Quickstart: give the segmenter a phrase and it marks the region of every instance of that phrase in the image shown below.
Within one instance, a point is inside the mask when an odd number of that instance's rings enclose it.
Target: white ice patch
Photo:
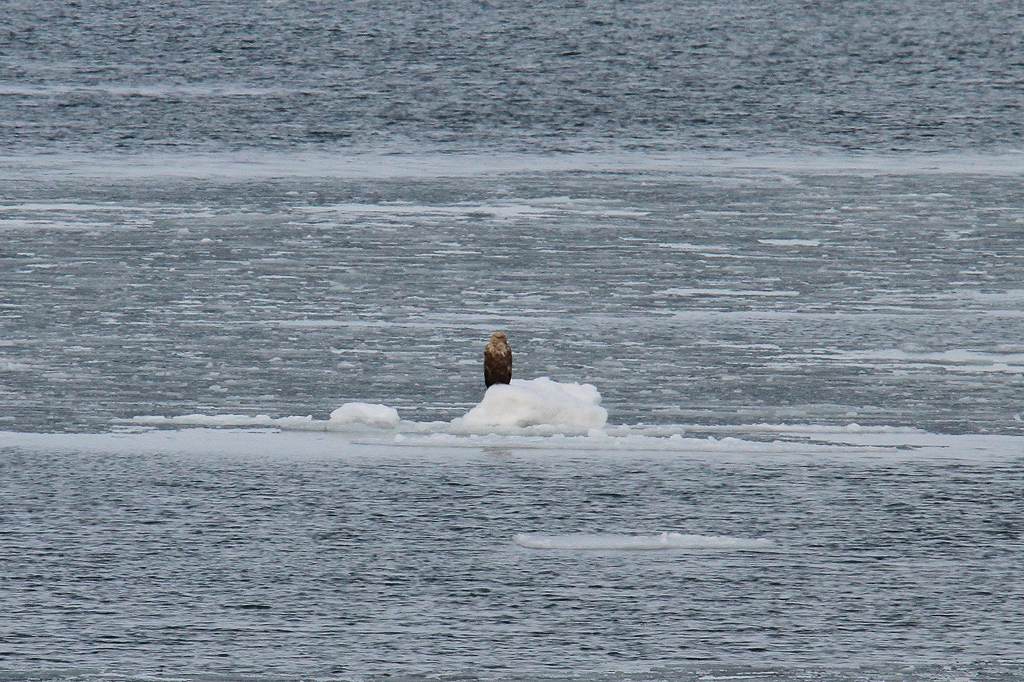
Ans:
[[[178,84],[150,84],[118,83],[102,84],[60,83],[42,85],[34,84],[18,84],[6,83],[0,84],[0,95],[31,97],[35,96],[44,97],[65,96],[71,94],[90,94],[123,96],[137,96],[159,98],[172,97],[176,98],[187,97],[201,98],[210,97],[227,97],[248,96],[257,97],[289,95],[297,92],[310,93],[318,90],[302,90],[279,88],[275,89],[261,88],[242,83],[217,83]]]
[[[820,240],[792,239],[759,239],[759,243],[771,246],[775,246],[786,247],[790,246],[797,247],[815,247],[820,246]]]
[[[131,422],[136,424],[150,426],[189,426],[223,428],[261,428],[268,427],[291,431],[346,431],[357,430],[361,427],[379,428],[384,429],[398,427],[400,420],[397,409],[385,405],[355,402],[345,404],[332,412],[328,420],[318,420],[310,416],[273,417],[266,415],[257,415],[253,416],[232,414],[212,415],[192,414],[169,417],[148,415],[132,417]]]
[[[33,371],[34,367],[30,364],[9,360],[3,357],[0,357],[0,372],[26,372]]]
[[[375,204],[349,202],[335,204],[301,207],[302,212],[313,214],[412,216],[460,216],[464,217],[485,216],[501,219],[534,218],[549,217],[555,215],[550,208],[533,206],[528,203],[516,202],[497,202],[493,204],[472,204],[466,203],[439,205],[429,205],[400,202],[379,203]]]
[[[915,352],[898,349],[881,349],[862,351],[846,351],[834,349],[830,349],[806,356],[783,356],[783,359],[810,362],[822,360],[872,367],[876,366],[893,365],[905,368],[920,368],[941,367],[947,371],[966,373],[991,373],[1024,374],[1024,353],[1011,350],[991,352],[958,349],[930,352]]]
[[[759,550],[772,548],[773,544],[770,540],[724,536],[712,536],[683,534],[672,532],[665,532],[654,535],[602,534],[574,534],[554,535],[525,533],[514,535],[513,542],[522,547],[532,549],[579,550],[614,550],[643,551],[672,549],[691,550]]]
[[[130,421],[136,424],[150,426],[183,426],[225,428],[255,428],[268,427],[299,431],[326,430],[327,422],[314,420],[311,416],[272,417],[268,415],[255,415],[223,414],[217,415],[188,414],[169,417],[149,415],[134,416]]]
[[[111,228],[111,224],[92,221],[72,220],[29,219],[15,218],[2,218],[0,222],[0,231],[52,230],[61,231],[86,231]]]
[[[201,428],[153,429],[133,427],[113,433],[35,433],[0,431],[0,449],[12,448],[44,454],[57,451],[140,455],[171,452],[207,457],[214,456],[357,460],[369,458],[405,461],[486,461],[489,465],[513,457],[520,461],[553,458],[583,466],[598,459],[679,459],[753,466],[774,465],[812,466],[837,461],[861,467],[887,466],[898,461],[946,466],[951,462],[1006,462],[1018,459],[1024,450],[1024,436],[930,434],[925,432],[845,433],[808,442],[778,441],[768,442],[730,438],[687,438],[676,434],[667,438],[639,435],[611,436],[602,431],[580,436],[513,434],[462,435],[440,432],[417,435],[402,431],[411,423],[402,421],[398,431],[360,427],[325,428],[331,422],[297,418],[287,427],[275,429],[252,429],[257,419],[243,416],[240,428]],[[206,417],[221,427],[230,419]],[[186,422],[166,418],[164,426]],[[435,422],[435,428],[446,429],[448,422]],[[283,426],[281,420],[265,426]]]
[[[747,297],[786,297],[799,296],[800,292],[791,290],[743,290],[721,289],[699,288],[672,288],[654,292],[659,295],[664,295],[685,297],[704,296],[724,296]]]
[[[603,428],[607,421],[608,411],[600,405],[601,397],[596,387],[590,384],[560,383],[544,376],[530,380],[513,379],[511,384],[495,384],[488,389],[480,403],[469,411],[465,416],[452,421],[453,429],[460,432],[483,433],[540,426],[547,427],[562,433],[585,433]]]
[[[713,251],[725,251],[727,247],[718,245],[710,245],[696,244],[683,242],[677,243],[658,243],[657,245],[662,248],[690,252]]]
[[[357,402],[344,404],[330,414],[329,422],[334,425],[364,425],[376,428],[393,428],[398,426],[400,422],[398,411],[394,408],[386,405]]]
[[[1014,176],[1024,175],[1024,154],[1017,152],[994,154],[966,154],[960,151],[941,154],[797,154],[793,155],[730,153],[726,154],[623,152],[501,154],[403,153],[380,152],[340,156],[336,153],[303,151],[294,153],[248,151],[214,154],[152,153],[144,155],[79,153],[55,155],[4,155],[0,159],[6,173],[19,172],[13,177],[37,176],[41,171],[75,177],[129,178],[166,177],[223,178],[238,180],[291,177],[343,178],[468,177],[516,173],[603,172],[671,173],[701,182],[730,186],[741,184],[768,185],[796,182],[790,174],[896,175],[959,174]],[[244,93],[261,90],[245,84],[196,85],[195,96]],[[6,88],[34,88],[7,84]],[[127,85],[136,92],[143,86]]]

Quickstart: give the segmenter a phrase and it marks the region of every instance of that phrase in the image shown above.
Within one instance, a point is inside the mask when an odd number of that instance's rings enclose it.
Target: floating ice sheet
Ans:
[[[72,177],[181,177],[247,180],[272,177],[382,178],[405,177],[470,177],[496,174],[609,170],[643,172],[666,172],[721,181],[720,174],[732,174],[777,182],[792,182],[787,173],[845,174],[849,175],[954,174],[963,173],[994,176],[1014,176],[1024,174],[1024,154],[1014,151],[1007,153],[965,153],[961,151],[945,153],[858,154],[840,153],[789,154],[705,153],[661,153],[616,151],[554,154],[519,154],[386,153],[374,152],[346,155],[312,151],[293,152],[245,150],[210,154],[174,152],[138,154],[118,154],[4,155],[0,160],[12,173],[28,168],[33,175],[49,171]],[[191,96],[224,95],[203,84]]]
[[[614,534],[590,534],[584,533],[555,535],[531,533],[516,534],[513,539],[514,543],[522,547],[532,549],[571,550],[610,550],[643,551],[676,549],[677,550],[731,550],[735,551],[772,549],[773,544],[770,540],[724,536],[695,535],[672,532],[663,532],[658,534],[646,535]]]
[[[232,414],[218,415],[197,414],[174,416],[143,415],[134,417],[132,423],[151,426],[272,427],[288,430],[319,431],[343,431],[369,428],[392,429],[422,433],[484,434],[517,432],[537,435],[548,434],[583,434],[602,429],[607,421],[608,411],[600,405],[601,397],[594,385],[556,382],[544,376],[530,380],[513,380],[510,385],[498,384],[491,386],[480,403],[463,416],[448,422],[402,422],[396,409],[385,405],[357,402],[347,403],[332,412],[328,420],[318,420],[310,416],[272,417],[268,415],[245,416]]]
[[[328,419],[316,419],[311,416],[221,415],[137,416],[129,421],[137,427],[204,427],[208,429],[275,429],[285,432],[334,432],[342,439],[312,444],[313,452],[340,447],[434,451],[509,449],[556,453],[583,452],[592,454],[664,453],[674,456],[714,456],[720,458],[801,458],[811,456],[885,457],[902,456],[950,460],[977,460],[1000,459],[1024,452],[1023,438],[1008,436],[933,434],[913,427],[849,424],[739,424],[735,425],[663,424],[607,424],[608,414],[597,388],[590,384],[560,383],[544,377],[491,386],[479,404],[451,421],[403,421],[394,407],[351,401],[334,410]],[[191,446],[184,434],[182,444],[170,438],[140,438],[136,444],[140,449]],[[293,446],[299,450],[310,447],[310,441],[297,441]],[[225,439],[234,447],[234,437],[226,434]]]
[[[807,439],[760,440],[764,432],[753,429],[748,437],[682,437],[686,425],[678,425],[672,436],[657,435],[670,427],[617,426],[614,436],[602,431],[584,435],[536,435],[529,433],[456,434],[430,430],[444,427],[448,422],[426,423],[401,422],[399,429],[351,428],[324,433],[327,429],[306,426],[289,428],[244,425],[240,427],[151,429],[138,426],[110,433],[32,433],[0,430],[0,449],[9,448],[45,454],[56,451],[121,454],[135,456],[159,453],[173,453],[203,457],[266,457],[292,459],[458,461],[483,457],[492,462],[509,458],[554,458],[570,461],[631,458],[684,458],[720,462],[811,465],[818,460],[840,459],[873,467],[897,461],[930,462],[943,465],[953,462],[994,463],[1019,460],[1024,452],[1024,437],[986,434],[952,435],[910,430],[839,432],[823,427],[819,433],[796,432]],[[329,424],[325,419],[314,424]]]

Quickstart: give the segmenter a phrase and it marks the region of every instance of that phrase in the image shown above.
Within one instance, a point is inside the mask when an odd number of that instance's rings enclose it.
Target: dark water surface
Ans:
[[[829,666],[850,666],[854,677],[880,665],[887,679],[936,679],[944,663],[984,672],[982,661],[1010,663],[1024,647],[1021,558],[1021,459],[980,462],[865,458],[857,454],[823,458],[620,455],[502,449],[424,452],[340,445],[331,454],[314,454],[298,439],[279,441],[277,452],[217,454],[211,452],[114,454],[4,450],[2,461],[2,551],[5,611],[4,657],[31,670],[84,666],[94,672],[188,675],[206,673],[277,675],[454,674],[551,677],[617,671],[643,678],[712,679],[725,668],[816,680],[844,676]],[[635,532],[659,528],[685,529],[689,533],[767,538],[773,544],[757,551],[535,551],[511,544],[513,532]]]
[[[460,1],[434,3],[306,2],[175,2],[110,2],[83,4],[13,0],[9,4],[0,60],[0,145],[31,153],[105,149],[192,148],[196,149],[391,146],[402,152],[421,144],[453,150],[503,149],[563,151],[598,147],[748,149],[842,148],[904,151],[1022,147],[1021,112],[1024,63],[1019,45],[1024,16],[1018,3],[982,2],[805,3],[639,2],[537,2],[526,9],[517,3]]]

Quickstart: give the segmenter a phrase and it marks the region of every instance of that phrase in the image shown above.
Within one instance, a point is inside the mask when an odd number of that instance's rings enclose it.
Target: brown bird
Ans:
[[[485,385],[489,388],[492,384],[499,383],[507,384],[511,382],[512,371],[512,352],[507,340],[506,334],[502,332],[494,332],[484,350],[484,367]]]

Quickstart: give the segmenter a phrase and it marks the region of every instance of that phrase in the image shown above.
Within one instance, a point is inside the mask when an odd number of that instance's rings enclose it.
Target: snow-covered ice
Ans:
[[[608,411],[600,405],[601,396],[596,387],[590,384],[562,383],[545,377],[529,380],[513,379],[511,384],[497,384],[490,387],[479,404],[450,422],[402,422],[395,407],[361,402],[349,402],[332,411],[328,420],[319,420],[309,416],[272,417],[268,415],[249,416],[234,414],[211,415],[195,414],[174,416],[144,415],[133,417],[131,423],[149,426],[255,427],[271,427],[286,430],[319,431],[345,431],[369,428],[382,429],[397,429],[419,433],[478,434],[520,432],[532,434],[584,434],[602,430],[607,421]]]
[[[495,384],[488,389],[482,401],[463,417],[455,419],[452,423],[456,431],[475,432],[489,432],[497,430],[535,426],[553,426],[561,432],[576,432],[583,433],[604,427],[608,416],[607,410],[600,406],[601,395],[592,384],[560,383],[544,376],[530,380],[513,379],[511,384]]]
[[[395,408],[381,404],[374,404],[359,402],[344,403],[330,414],[329,422],[334,425],[352,425],[357,424],[380,428],[390,428],[397,427],[400,421],[398,412]]]

